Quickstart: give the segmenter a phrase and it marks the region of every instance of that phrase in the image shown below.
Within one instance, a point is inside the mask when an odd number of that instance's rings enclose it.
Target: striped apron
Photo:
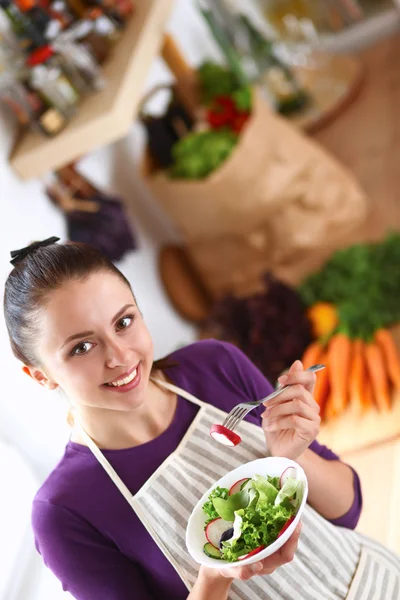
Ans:
[[[175,569],[189,590],[193,587],[200,567],[190,556],[186,549],[185,536],[187,522],[194,507],[203,494],[222,476],[244,463],[267,456],[263,429],[243,420],[236,430],[243,440],[240,445],[234,448],[216,444],[209,434],[211,425],[220,422],[226,417],[226,413],[200,400],[178,387],[163,381],[155,380],[157,384],[198,405],[199,411],[178,447],[160,466],[136,494],[132,495],[97,446],[81,427],[81,432],[88,446],[128,502],[155,542]],[[248,581],[235,581],[230,589],[229,600],[373,600],[400,600],[400,558],[376,542],[354,531],[332,525],[307,504],[302,517],[303,528],[294,560],[276,570],[273,574],[261,577],[255,577]]]

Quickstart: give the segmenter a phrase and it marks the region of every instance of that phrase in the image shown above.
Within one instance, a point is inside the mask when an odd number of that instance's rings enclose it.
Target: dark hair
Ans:
[[[65,282],[73,280],[84,280],[94,273],[105,271],[117,276],[132,290],[130,283],[117,267],[97,249],[87,244],[68,242],[64,244],[53,244],[31,250],[21,261],[17,262],[6,280],[4,296],[4,312],[6,325],[12,350],[15,356],[26,365],[40,366],[39,361],[35,353],[35,342],[38,336],[38,321],[40,309],[46,305],[49,293],[61,287]],[[168,359],[162,359],[153,363],[153,369],[165,369],[172,365],[168,364]]]

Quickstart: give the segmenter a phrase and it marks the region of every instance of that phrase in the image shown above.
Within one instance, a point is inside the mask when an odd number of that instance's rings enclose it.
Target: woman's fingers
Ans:
[[[278,382],[282,385],[293,385],[300,384],[304,386],[310,394],[313,394],[316,382],[316,374],[312,372],[306,370],[305,371],[301,362],[302,361],[296,360],[290,368],[285,374],[278,378]]]
[[[310,420],[295,414],[291,414],[287,416],[274,419],[267,422],[263,427],[268,432],[276,432],[284,430],[295,430],[298,435],[305,439],[315,439],[319,431],[320,422],[320,418],[318,414],[313,420]]]
[[[262,417],[266,422],[274,419],[293,414],[300,416],[306,419],[313,420],[319,413],[320,408],[316,402],[311,405],[300,398],[296,398],[293,400],[272,406],[268,406],[262,415]]]
[[[275,553],[263,560],[244,567],[238,567],[221,571],[220,574],[227,578],[233,578],[243,580],[247,580],[257,575],[267,575],[272,573],[281,566],[293,560],[297,547],[302,525],[299,523],[293,534],[285,544]]]
[[[264,405],[267,409],[272,409],[272,407],[297,399],[301,400],[307,404],[315,409],[317,405],[318,406],[313,397],[307,389],[301,384],[293,384],[285,390],[279,395],[271,400],[265,402]]]

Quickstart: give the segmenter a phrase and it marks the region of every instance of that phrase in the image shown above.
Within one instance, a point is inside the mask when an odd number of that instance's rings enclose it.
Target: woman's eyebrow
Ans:
[[[93,331],[82,331],[84,332],[77,333],[70,336],[66,339],[64,343],[61,347],[61,349],[68,343],[73,340],[77,339],[91,335],[95,335]],[[129,308],[133,308],[136,306],[132,304],[125,304],[118,312],[113,318],[111,322],[112,323],[122,316],[125,311]]]

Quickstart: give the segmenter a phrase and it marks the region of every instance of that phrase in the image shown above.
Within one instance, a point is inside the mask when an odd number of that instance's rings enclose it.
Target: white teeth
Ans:
[[[123,379],[119,380],[115,382],[109,383],[107,385],[116,387],[128,384],[129,383],[136,377],[137,373],[137,369],[135,369],[130,375]]]

